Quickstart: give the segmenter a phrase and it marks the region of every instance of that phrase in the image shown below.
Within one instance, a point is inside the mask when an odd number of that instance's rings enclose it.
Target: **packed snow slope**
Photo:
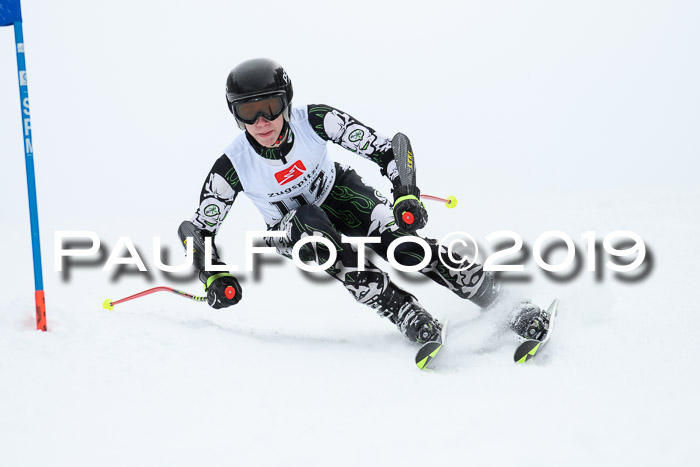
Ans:
[[[30,237],[12,29],[0,29],[0,144],[4,165],[0,178],[4,265],[0,272],[0,466],[138,466],[573,465],[688,465],[694,461],[693,434],[698,432],[697,298],[700,221],[699,157],[699,6],[691,2],[537,2],[438,2],[413,4],[268,2],[240,3],[115,2],[23,2],[49,333],[35,331]],[[386,134],[407,133],[416,155],[419,186],[425,194],[457,196],[460,204],[453,211],[431,202],[425,236],[439,239],[454,230],[469,232],[482,246],[481,261],[498,246],[485,236],[507,228],[523,237],[523,251],[506,259],[524,264],[525,272],[503,274],[510,298],[527,297],[544,307],[557,296],[561,304],[557,330],[545,352],[524,366],[511,362],[516,340],[504,327],[505,308],[487,314],[419,275],[400,273],[380,259],[375,260],[439,319],[450,318],[451,336],[433,371],[419,371],[412,362],[415,350],[389,322],[353,301],[340,285],[320,274],[303,273],[289,261],[266,256],[253,273],[245,271],[245,231],[265,229],[262,220],[246,197],[238,198],[217,240],[226,262],[237,265],[245,296],[238,306],[222,311],[163,292],[104,309],[101,304],[162,284],[201,295],[201,284],[189,274],[167,275],[155,268],[153,238],[160,237],[169,263],[182,261],[176,226],[194,212],[204,175],[238,131],[224,103],[224,79],[235,63],[256,56],[270,56],[283,64],[294,82],[296,104],[327,102]],[[638,271],[617,274],[608,267],[602,239],[615,230],[635,231],[644,241],[648,254]],[[533,259],[535,239],[551,229],[567,233],[576,245],[575,262],[563,272],[547,275]],[[56,231],[94,231],[101,240],[101,253],[55,268]],[[101,270],[120,237],[131,238],[149,270]],[[332,158],[351,165],[387,196],[389,185],[373,164],[331,144]],[[588,271],[587,244],[582,235],[591,230],[598,242],[596,272]],[[547,259],[554,265],[566,257],[561,241]]]

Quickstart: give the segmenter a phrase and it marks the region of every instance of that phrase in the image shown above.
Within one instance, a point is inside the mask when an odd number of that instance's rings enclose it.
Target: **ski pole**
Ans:
[[[167,287],[162,286],[149,289],[133,295],[114,301],[107,299],[103,302],[103,309],[113,310],[114,306],[120,303],[131,300],[157,292],[164,291],[170,292],[195,301],[207,301],[207,296],[195,296],[182,291]],[[225,294],[228,299],[232,299],[235,295],[235,291],[234,287],[230,286],[225,289]]]
[[[447,208],[452,208],[456,207],[457,203],[457,199],[453,196],[448,196],[447,198],[443,198],[435,196],[429,195],[421,195],[421,199],[425,199],[428,200],[441,202],[445,204]]]
[[[456,207],[457,203],[457,199],[453,196],[448,196],[447,198],[443,198],[435,196],[421,194],[421,199],[441,202],[445,204],[447,208],[452,208]],[[402,215],[402,220],[408,224],[413,224],[415,219],[412,213],[406,211]]]

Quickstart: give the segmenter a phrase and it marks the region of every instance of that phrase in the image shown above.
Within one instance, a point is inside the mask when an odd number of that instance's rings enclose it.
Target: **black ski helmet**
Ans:
[[[226,85],[226,95],[228,108],[233,115],[241,129],[245,130],[245,124],[236,117],[233,107],[234,103],[267,95],[281,94],[285,96],[287,105],[283,113],[284,119],[289,121],[291,103],[293,95],[292,83],[282,66],[273,60],[265,58],[257,58],[242,62],[231,70],[228,75]]]

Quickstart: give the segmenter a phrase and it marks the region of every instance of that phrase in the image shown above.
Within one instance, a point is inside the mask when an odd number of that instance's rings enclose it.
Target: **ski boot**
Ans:
[[[548,313],[528,300],[518,302],[513,309],[509,323],[510,327],[520,336],[526,339],[532,339],[542,341],[546,336],[549,329],[549,317]]]
[[[414,296],[390,282],[386,290],[380,295],[376,297],[376,301],[371,306],[376,309],[378,313],[392,321],[409,340],[420,343],[439,340],[442,325],[423,308]]]
[[[439,340],[442,325],[427,312],[412,295],[410,300],[404,303],[399,310],[397,325],[404,335],[410,340],[415,342],[422,343]]]

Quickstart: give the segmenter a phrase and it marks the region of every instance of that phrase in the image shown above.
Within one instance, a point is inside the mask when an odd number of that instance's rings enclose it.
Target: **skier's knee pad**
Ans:
[[[314,204],[305,204],[295,209],[294,216],[302,222],[312,227],[312,228],[330,225],[331,222],[324,210]]]
[[[314,205],[302,205],[295,210],[291,219],[295,219],[299,222],[294,223],[292,230],[292,241],[297,241],[306,235],[303,234],[312,235],[316,232],[320,233],[325,237],[340,238],[340,234],[336,230],[324,210],[318,206]]]
[[[265,237],[265,241],[268,246],[275,247],[278,253],[284,256],[291,258],[293,248],[296,242],[307,236],[313,236],[320,233],[323,237],[330,237],[336,244],[340,243],[340,234],[336,231],[325,212],[319,206],[311,205],[303,205],[286,214],[281,220],[272,230],[281,231],[286,234],[282,237]],[[305,261],[313,259],[313,248],[307,245],[301,249],[300,254],[301,259]],[[326,248],[322,244],[321,249]]]
[[[289,220],[289,229],[292,245],[306,237],[314,237],[321,236],[330,240],[336,245],[341,245],[341,236],[332,223],[323,209],[315,205],[302,205],[295,210]],[[302,261],[318,261],[318,259],[325,259],[329,253],[326,245],[322,243],[312,244],[307,243],[299,249],[299,256]]]

